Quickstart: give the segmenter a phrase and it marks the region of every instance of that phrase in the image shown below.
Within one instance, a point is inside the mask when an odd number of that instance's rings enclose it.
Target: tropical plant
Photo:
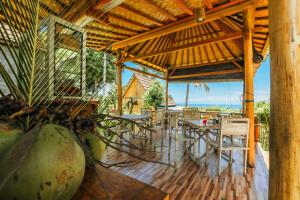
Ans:
[[[115,59],[113,56],[104,52],[100,52],[93,49],[87,49],[86,62],[87,69],[86,76],[87,81],[91,84],[87,85],[87,89],[90,91],[96,91],[98,86],[105,81],[106,84],[111,84],[115,82],[116,78],[116,69],[114,65]],[[104,81],[104,77],[104,65],[106,65],[106,76]]]
[[[157,80],[153,82],[153,83],[143,96],[145,107],[152,107],[156,108],[160,106],[164,101],[164,90],[162,84],[158,81]]]
[[[262,124],[261,125],[261,130],[259,140],[261,142],[263,149],[268,150],[269,148],[269,138],[270,128],[269,130],[270,124],[270,103],[268,102],[263,101],[255,103],[255,114],[258,119],[258,123]]]

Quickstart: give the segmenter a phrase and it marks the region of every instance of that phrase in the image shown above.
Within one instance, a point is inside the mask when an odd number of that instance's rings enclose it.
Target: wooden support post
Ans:
[[[300,106],[299,108],[300,95],[300,6],[299,1],[295,0],[269,0],[270,38],[271,77],[271,111],[270,134],[270,175],[269,200],[286,199],[300,199],[300,121]]]
[[[169,84],[168,78],[169,74],[167,70],[166,75],[166,79],[165,94],[165,106],[166,112],[168,109],[168,82]]]
[[[242,103],[242,114],[246,114],[245,101],[245,81],[243,81],[243,90]]]
[[[243,14],[244,14],[244,29],[245,33],[244,38],[244,57],[245,67],[244,71],[245,75],[245,103],[246,115],[249,119],[250,123],[249,136],[249,143],[248,160],[248,164],[252,167],[256,166],[255,165],[255,147],[254,124],[254,85],[253,80],[254,76],[253,53],[252,39],[253,35],[254,27],[254,7],[252,6],[245,10]]]
[[[117,64],[117,89],[118,97],[117,112],[118,115],[122,115],[122,103],[123,99],[122,92],[122,66],[119,64]]]

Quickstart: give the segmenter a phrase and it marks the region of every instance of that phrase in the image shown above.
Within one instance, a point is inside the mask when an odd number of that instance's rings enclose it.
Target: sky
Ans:
[[[194,87],[191,83],[190,87],[189,104],[209,104],[216,105],[220,104],[231,105],[241,105],[242,102],[243,84],[242,82],[225,82],[221,83],[208,83],[210,90],[207,94],[204,89]],[[267,58],[260,66],[255,75],[254,81],[255,101],[269,101],[270,97],[270,60],[268,56]],[[182,104],[185,102],[186,90],[186,83],[169,83],[169,94],[173,96],[174,99],[177,104]],[[133,73],[127,70],[124,70],[122,79],[123,85],[126,85],[130,79]],[[130,66],[137,67],[130,63],[126,63]],[[164,86],[166,82],[162,80],[161,82]]]

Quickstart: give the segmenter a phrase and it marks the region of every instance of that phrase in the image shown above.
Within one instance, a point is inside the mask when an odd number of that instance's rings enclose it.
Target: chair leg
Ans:
[[[229,155],[230,153],[229,157],[230,156],[229,160],[229,164],[231,167],[233,160],[233,150],[230,150]]]
[[[208,140],[208,136],[206,132],[205,136],[206,138],[206,146],[205,159],[205,166],[207,166],[208,156],[209,147]]]
[[[247,150],[244,150],[244,169],[243,172],[245,176],[247,172]]]
[[[220,149],[218,149],[218,175],[222,174],[221,173],[221,165],[222,153]]]

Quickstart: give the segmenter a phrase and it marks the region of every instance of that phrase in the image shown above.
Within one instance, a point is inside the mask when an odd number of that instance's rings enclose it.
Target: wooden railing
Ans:
[[[263,149],[263,150],[268,151],[269,151],[269,128],[262,124],[257,124],[254,126],[258,126],[259,136],[258,138],[258,142],[262,144],[261,145]]]

